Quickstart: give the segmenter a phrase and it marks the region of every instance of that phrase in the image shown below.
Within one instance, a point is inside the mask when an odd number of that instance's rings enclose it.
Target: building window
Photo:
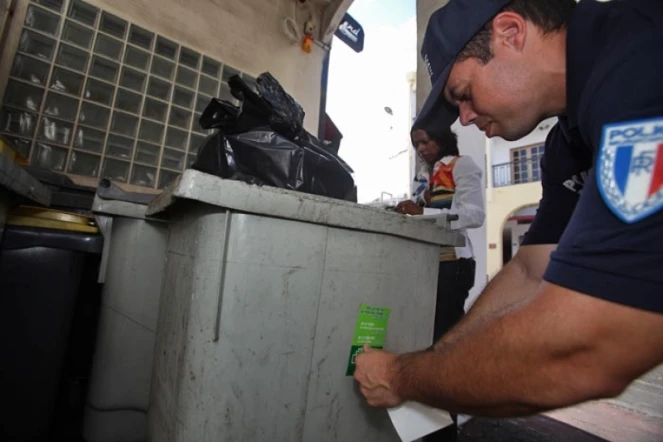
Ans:
[[[511,161],[512,183],[515,184],[533,182],[542,180],[541,179],[540,161],[544,151],[544,145],[534,145],[511,150]]]
[[[36,165],[66,173],[95,179],[106,178],[119,182],[152,188],[163,188],[195,160],[197,150],[207,133],[198,126],[198,118],[213,96],[233,101],[227,81],[229,77],[240,72],[196,51],[79,0],[32,0],[29,5],[0,111],[0,132]],[[245,74],[240,74],[250,82],[256,81]]]

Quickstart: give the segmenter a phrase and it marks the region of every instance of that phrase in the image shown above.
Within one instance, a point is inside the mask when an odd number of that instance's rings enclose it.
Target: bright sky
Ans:
[[[363,53],[355,53],[341,41],[334,37],[331,56],[327,102],[327,112],[344,135],[339,154],[355,171],[355,181],[358,187],[359,202],[367,202],[380,198],[382,191],[397,195],[403,195],[409,191],[408,155],[404,152],[393,159],[388,159],[404,150],[410,149],[409,139],[410,117],[408,113],[410,97],[406,74],[416,71],[417,52],[416,31],[416,0],[355,0],[348,12],[362,25],[365,32],[365,44]],[[393,110],[393,117],[384,112],[386,105]]]

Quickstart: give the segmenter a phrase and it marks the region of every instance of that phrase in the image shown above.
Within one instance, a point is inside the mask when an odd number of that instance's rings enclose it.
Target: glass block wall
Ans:
[[[27,12],[0,112],[0,133],[14,143],[32,164],[75,175],[98,179],[103,178],[150,188],[163,188],[195,160],[196,152],[207,133],[198,126],[198,118],[213,96],[233,101],[227,81],[237,70],[167,38],[135,25],[80,0],[31,0]],[[240,74],[249,81],[254,81],[250,76]]]

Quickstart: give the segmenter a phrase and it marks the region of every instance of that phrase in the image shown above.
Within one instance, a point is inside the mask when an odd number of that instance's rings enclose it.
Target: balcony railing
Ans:
[[[493,187],[501,187],[524,183],[537,182],[541,180],[540,164],[540,159],[523,159],[516,161],[494,165],[492,167]]]

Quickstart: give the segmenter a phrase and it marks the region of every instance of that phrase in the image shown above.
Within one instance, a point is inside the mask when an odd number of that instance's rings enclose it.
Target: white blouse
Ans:
[[[450,222],[450,229],[460,231],[466,239],[466,247],[456,247],[456,257],[461,258],[474,258],[472,245],[466,230],[472,228],[478,228],[482,226],[485,220],[485,210],[483,194],[483,187],[482,172],[470,156],[459,156],[454,166],[452,173],[456,186],[450,209],[424,208],[424,215],[428,218],[440,216],[445,218],[447,214],[458,215],[458,220]],[[421,203],[424,192],[428,187],[432,167],[425,165],[417,176],[416,181],[426,185],[420,185],[412,199],[416,203]],[[440,160],[447,165],[456,157],[448,156]]]

